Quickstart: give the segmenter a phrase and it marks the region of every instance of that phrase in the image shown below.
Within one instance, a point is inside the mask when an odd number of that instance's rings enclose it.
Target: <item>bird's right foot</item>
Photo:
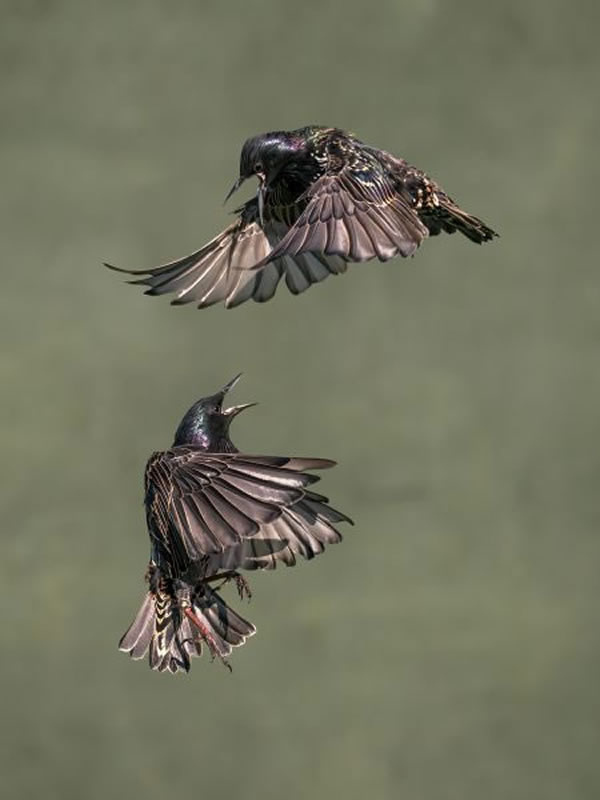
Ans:
[[[238,594],[240,598],[250,600],[252,596],[252,592],[248,582],[238,571],[231,571],[227,572],[223,572],[206,579],[207,582],[222,581],[217,588],[217,590],[226,584],[233,580],[235,583]]]

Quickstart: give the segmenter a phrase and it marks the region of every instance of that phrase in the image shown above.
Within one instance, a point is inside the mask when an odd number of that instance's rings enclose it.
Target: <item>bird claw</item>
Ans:
[[[219,580],[222,582],[215,588],[218,590],[232,580],[235,582],[237,592],[241,600],[247,599],[249,601],[252,597],[252,592],[249,583],[241,574],[236,571],[231,571],[212,576],[212,577],[206,580],[211,581]]]
[[[249,602],[252,596],[253,595],[248,582],[240,573],[234,571],[225,577],[222,585],[223,585],[233,580],[235,584],[238,595],[241,600],[247,599]]]
[[[250,586],[248,582],[243,576],[236,572],[233,577],[235,582],[237,591],[239,596],[241,600],[247,599],[249,602],[252,597],[252,592]]]

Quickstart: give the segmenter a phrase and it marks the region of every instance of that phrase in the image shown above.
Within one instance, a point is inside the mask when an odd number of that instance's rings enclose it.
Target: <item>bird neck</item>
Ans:
[[[237,448],[232,443],[224,426],[209,425],[202,417],[186,415],[177,429],[174,440],[174,446],[183,445],[192,445],[208,452],[237,452]]]

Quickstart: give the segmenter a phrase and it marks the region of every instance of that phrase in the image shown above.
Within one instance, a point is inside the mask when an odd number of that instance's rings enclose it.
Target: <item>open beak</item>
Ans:
[[[256,173],[259,181],[259,185],[257,193],[258,211],[260,224],[264,229],[264,203],[266,191],[266,179],[264,173]]]
[[[251,407],[258,405],[258,402],[253,402],[249,403],[241,404],[234,406],[230,407],[222,410],[222,414],[230,418],[234,417],[242,411]]]
[[[255,173],[259,181],[259,187],[257,193],[258,207],[258,211],[261,227],[264,227],[264,203],[266,191],[266,176],[262,173]],[[240,176],[235,182],[228,193],[223,203],[226,204],[233,194],[239,189],[246,179],[245,177]]]
[[[238,382],[242,376],[242,373],[239,373],[227,383],[225,385],[220,391],[220,394],[225,395],[232,389],[233,389]]]
[[[245,180],[241,175],[235,182],[228,193],[223,203],[226,204],[231,197],[241,186]]]
[[[228,417],[233,418],[242,411],[246,409],[257,405],[256,401],[251,403],[240,404],[222,410],[222,414]],[[225,385],[219,393],[224,400],[225,395],[237,384],[243,373],[239,373]]]

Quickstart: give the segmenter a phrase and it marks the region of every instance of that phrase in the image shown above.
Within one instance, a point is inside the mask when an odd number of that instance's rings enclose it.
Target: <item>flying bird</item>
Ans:
[[[425,237],[458,231],[479,245],[498,235],[482,221],[461,209],[432,179],[419,169],[385,151],[366,145],[352,134],[333,127],[309,126],[295,130],[269,132],[246,140],[241,151],[239,176],[226,200],[252,175],[258,179],[257,195],[236,210],[237,219],[219,235],[195,253],[152,269],[130,270],[106,264],[109,268],[138,277],[130,283],[145,285],[149,295],[175,294],[172,305],[194,302],[201,308],[222,302],[230,309],[250,299],[261,303],[272,298],[282,277],[292,293],[298,294],[331,275],[345,272],[349,263],[412,256]]]
[[[203,647],[224,662],[233,649],[255,633],[255,627],[229,607],[218,591],[224,583],[234,581],[241,597],[250,597],[249,587],[239,570],[273,569],[280,563],[293,567],[298,556],[309,560],[342,538],[335,525],[352,520],[329,505],[328,499],[310,488],[319,478],[311,472],[331,467],[336,463],[328,459],[246,455],[239,452],[229,437],[230,422],[242,411],[256,404],[249,403],[223,408],[224,398],[239,379],[239,374],[216,394],[199,399],[182,418],[170,449],[152,454],[145,470],[145,497],[146,519],[151,545],[150,561],[147,572],[148,590],[137,615],[119,643],[119,648],[138,660],[148,654],[150,668],[161,671],[189,671],[191,657],[201,655]]]

